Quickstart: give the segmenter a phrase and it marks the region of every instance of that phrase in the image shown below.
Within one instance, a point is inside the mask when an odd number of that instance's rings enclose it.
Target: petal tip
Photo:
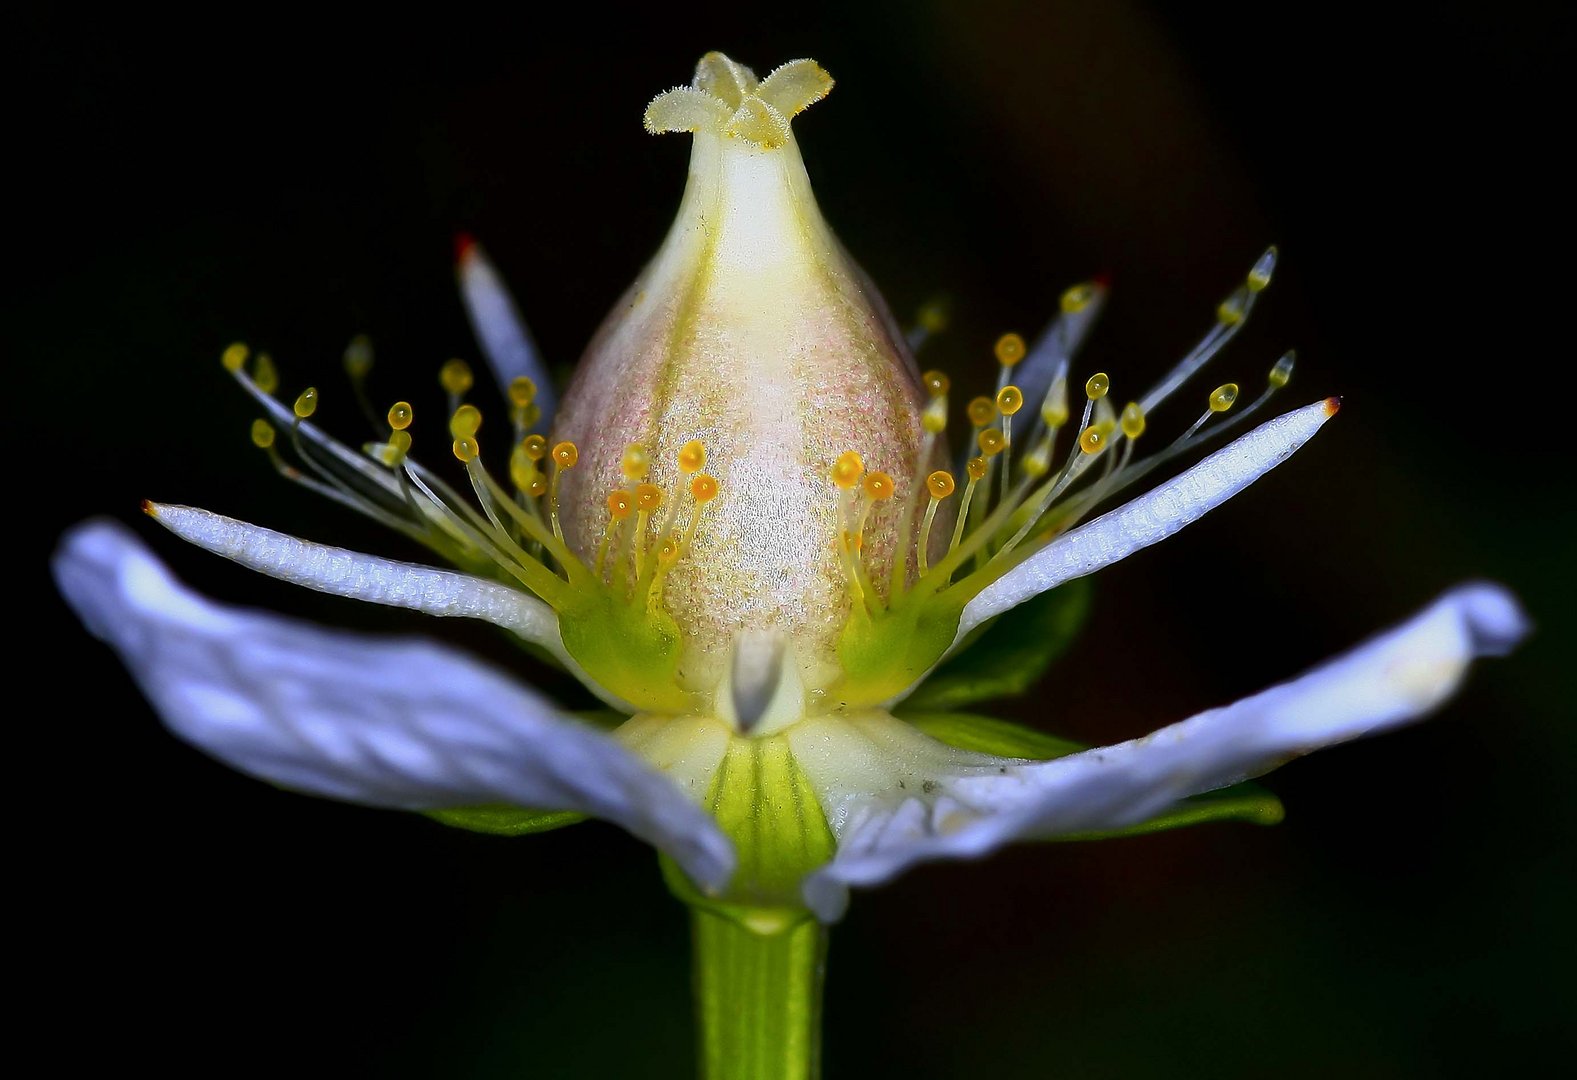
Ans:
[[[464,231],[459,231],[453,237],[455,263],[459,264],[465,262],[477,246],[477,242],[473,235]]]
[[[1343,401],[1342,396],[1332,396],[1324,399],[1323,406],[1327,417],[1334,417],[1340,409]]]
[[[1532,629],[1531,623],[1517,598],[1505,587],[1489,582],[1476,582],[1459,587],[1455,592],[1461,612],[1476,653],[1491,656],[1505,655],[1517,647]]]
[[[160,507],[155,503],[147,499],[143,499],[140,504],[142,512],[147,515],[156,519],[158,518]]]

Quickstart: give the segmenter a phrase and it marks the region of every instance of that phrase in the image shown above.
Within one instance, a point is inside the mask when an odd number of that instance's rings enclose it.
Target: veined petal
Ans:
[[[671,855],[702,888],[721,888],[734,868],[732,847],[713,822],[669,781],[609,738],[560,714],[550,703],[480,663],[428,641],[357,636],[280,617],[217,605],[184,588],[127,528],[103,520],[80,525],[65,536],[52,566],[61,590],[91,631],[115,648],[173,732],[240,771],[294,790],[375,806],[419,810],[501,803],[581,812],[612,821]]]
[[[1257,776],[1305,753],[1417,720],[1443,702],[1458,686],[1471,659],[1508,653],[1526,633],[1527,623],[1515,600],[1499,586],[1472,583],[1449,592],[1406,623],[1292,681],[1137,739],[1040,763],[998,758],[990,768],[971,763],[933,781],[930,800],[871,797],[864,806],[848,805],[836,859],[805,881],[805,900],[826,920],[841,915],[848,886],[866,886],[890,879],[914,863],[930,859],[979,857],[1017,838],[1069,835],[1124,827],[1146,821],[1191,796]]]
[[[987,586],[964,607],[953,648],[980,623],[1069,580],[1086,576],[1172,535],[1233,496],[1291,456],[1334,414],[1340,402],[1328,399],[1282,415],[1263,424],[1157,488],[1060,537]]]
[[[549,431],[557,404],[557,396],[549,373],[512,298],[497,271],[479,244],[464,236],[459,244],[456,272],[462,296],[475,336],[502,392],[507,394],[513,379],[529,377],[536,386],[534,404],[541,410],[538,428]]]

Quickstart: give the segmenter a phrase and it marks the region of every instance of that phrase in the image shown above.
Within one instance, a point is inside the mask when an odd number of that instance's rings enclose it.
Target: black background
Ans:
[[[473,348],[451,286],[450,237],[469,228],[489,246],[548,354],[566,364],[663,234],[682,187],[687,140],[641,133],[640,109],[714,47],[758,68],[813,55],[840,85],[795,124],[824,213],[901,313],[940,288],[956,300],[956,328],[925,357],[968,387],[1002,329],[1037,330],[1064,285],[1105,270],[1117,289],[1085,362],[1112,372],[1119,397],[1154,378],[1205,327],[1214,304],[1268,240],[1281,244],[1284,268],[1249,329],[1215,370],[1252,386],[1284,346],[1301,352],[1288,404],[1342,393],[1344,411],[1296,460],[1174,541],[1101,574],[1091,626],[1037,695],[1002,712],[1086,741],[1124,738],[1287,676],[1474,575],[1506,581],[1527,601],[1539,633],[1516,658],[1484,665],[1430,725],[1291,764],[1268,781],[1289,808],[1281,827],[1224,826],[1102,845],[1016,848],[981,864],[927,867],[857,901],[833,939],[826,1042],[829,1076],[1442,1076],[1525,1070],[1572,1046],[1573,742],[1567,328],[1570,177],[1556,159],[1570,141],[1572,17],[1563,6],[1447,4],[1406,16],[1384,6],[932,3],[588,9],[493,14],[451,6],[411,19],[269,8],[174,19],[140,7],[113,18],[15,13],[7,47],[12,282],[3,301],[14,538],[11,627],[24,643],[11,683],[16,983],[38,1018],[27,1026],[62,1067],[218,1074],[259,1069],[382,1075],[683,1076],[693,1071],[683,911],[663,893],[650,852],[598,823],[516,842],[464,835],[421,820],[288,796],[228,772],[165,735],[112,657],[80,631],[47,586],[42,567],[62,527],[94,513],[130,520],[188,580],[214,595],[349,626],[439,632],[503,663],[523,663],[487,628],[445,626],[290,590],[182,547],[137,518],[141,497],[192,503],[342,545],[410,556],[400,541],[278,482],[245,438],[252,412],[218,369],[218,351],[238,337],[273,350],[288,390],[318,383],[330,427],[362,430],[337,373],[344,340],[363,330],[379,343],[375,393],[437,407],[436,366]]]

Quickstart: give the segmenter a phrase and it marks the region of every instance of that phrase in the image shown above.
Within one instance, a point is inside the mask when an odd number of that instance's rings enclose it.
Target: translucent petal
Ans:
[[[806,880],[806,901],[825,919],[837,918],[846,902],[845,887],[879,884],[921,860],[979,857],[1015,839],[1085,833],[1127,827],[1161,815],[1187,797],[1256,776],[1315,749],[1375,733],[1420,719],[1454,692],[1474,657],[1506,654],[1526,634],[1527,623],[1515,600],[1500,586],[1473,583],[1451,591],[1404,624],[1298,678],[1224,708],[1212,710],[1139,739],[1039,763],[1003,758],[986,767],[968,760],[951,775],[935,777],[928,801],[908,793],[900,802],[884,795],[845,805],[846,820],[835,861]]]
[[[535,405],[542,411],[537,430],[549,431],[558,402],[551,377],[512,298],[498,273],[479,244],[469,241],[462,243],[456,272],[462,297],[476,338],[501,390],[507,395],[511,382],[518,377],[529,377],[536,386]]]
[[[719,889],[733,872],[733,848],[711,820],[670,782],[607,736],[565,717],[544,699],[480,663],[431,642],[336,633],[280,616],[219,606],[189,591],[122,525],[96,520],[67,533],[54,559],[55,580],[89,629],[116,649],[172,732],[239,770],[287,788],[374,806],[418,810],[496,804],[576,811],[610,820],[668,853],[704,888]]]

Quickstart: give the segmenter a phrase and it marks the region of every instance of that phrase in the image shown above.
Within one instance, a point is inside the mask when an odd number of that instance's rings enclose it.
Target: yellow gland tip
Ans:
[[[1085,386],[1086,395],[1092,401],[1098,400],[1106,395],[1110,388],[1109,376],[1103,372],[1098,372],[1088,379]]]
[[[450,359],[442,365],[439,375],[440,383],[447,393],[458,396],[467,393],[475,383],[470,366],[465,361],[458,359]]]
[[[1059,305],[1062,313],[1066,315],[1072,315],[1077,314],[1085,310],[1095,297],[1095,286],[1091,283],[1082,283],[1071,287],[1062,294]]]
[[[933,398],[945,396],[950,390],[950,378],[944,373],[938,370],[929,370],[922,375],[922,382],[928,395]]]
[[[1097,427],[1089,427],[1081,434],[1079,441],[1080,448],[1085,454],[1092,455],[1101,451],[1106,444],[1106,438]]]
[[[865,493],[874,501],[884,501],[892,498],[895,492],[894,481],[890,475],[881,471],[873,471],[865,476],[863,483]]]
[[[547,454],[547,443],[545,437],[539,434],[533,434],[526,437],[521,443],[521,447],[524,452],[533,462],[542,460]]]
[[[452,416],[450,422],[450,431],[453,437],[460,439],[467,438],[476,434],[481,426],[482,418],[480,411],[474,405],[466,404],[459,407]]]
[[[977,442],[982,453],[987,459],[1001,452],[1006,447],[1006,440],[1001,430],[996,428],[987,428],[978,435]]]
[[[1002,366],[1011,368],[1025,358],[1027,350],[1026,345],[1022,336],[1014,332],[1002,334],[994,345],[994,352],[997,360]]]
[[[843,490],[851,490],[855,487],[864,471],[863,459],[856,451],[844,451],[835,462],[830,471],[831,479],[835,486]]]
[[[508,388],[507,395],[512,405],[519,409],[523,409],[532,404],[536,395],[537,387],[533,380],[525,376],[518,376],[511,381]]]
[[[607,505],[612,519],[616,521],[622,521],[629,516],[632,510],[634,497],[631,492],[623,490],[616,490],[607,495]]]
[[[574,442],[564,441],[553,446],[552,455],[555,464],[562,469],[566,469],[574,467],[578,461],[578,449]]]
[[[249,356],[249,348],[243,343],[236,342],[230,345],[223,350],[221,357],[222,366],[232,374],[239,373],[243,368]]]
[[[318,402],[318,393],[315,387],[307,387],[296,399],[293,406],[293,410],[296,416],[301,419],[306,419],[312,416],[316,410]]]
[[[370,340],[365,334],[352,337],[343,354],[343,364],[348,376],[354,381],[364,378],[370,371],[374,364],[374,351]]]
[[[1120,423],[1123,434],[1130,440],[1138,438],[1144,431],[1146,426],[1146,419],[1142,408],[1135,402],[1129,402],[1124,408],[1121,414]]]
[[[250,433],[251,440],[255,446],[261,449],[269,449],[275,441],[275,430],[269,422],[260,418],[252,422]]]
[[[265,394],[272,394],[279,388],[279,375],[270,355],[264,352],[257,355],[254,367],[253,380],[258,389]]]
[[[655,485],[650,483],[642,483],[635,488],[634,495],[637,508],[644,513],[650,513],[661,506],[663,499],[663,491]]]
[[[473,438],[465,437],[455,438],[452,444],[452,450],[456,458],[463,463],[469,463],[478,456],[478,446]]]
[[[402,456],[409,451],[412,443],[412,436],[408,430],[396,430],[391,433],[387,443],[398,455]]]
[[[1223,413],[1230,409],[1237,399],[1239,391],[1238,385],[1234,383],[1228,383],[1220,386],[1211,393],[1209,400],[1209,410],[1216,413]]]
[[[989,398],[981,396],[971,400],[966,409],[967,416],[972,424],[976,427],[986,427],[997,415],[995,403]]]
[[[402,431],[409,427],[413,420],[413,409],[409,402],[403,401],[398,401],[389,408],[387,415],[387,420],[391,428],[395,431]]]
[[[1248,290],[1246,288],[1235,291],[1217,307],[1217,320],[1224,325],[1229,326],[1235,325],[1243,320],[1245,314],[1244,301]]]
[[[692,478],[690,485],[691,494],[697,503],[703,504],[709,502],[716,497],[719,491],[719,482],[713,477],[706,474],[698,474]]]
[[[638,444],[630,444],[625,450],[621,459],[621,472],[627,480],[638,482],[646,478],[649,468],[649,455],[646,449]]]
[[[1277,389],[1284,387],[1290,380],[1296,358],[1296,351],[1290,350],[1276,361],[1269,374],[1268,379],[1270,387]]]
[[[1271,281],[1278,254],[1277,248],[1273,244],[1259,258],[1249,272],[1246,279],[1246,286],[1249,291],[1257,293],[1266,288]]]
[[[1023,394],[1017,386],[1010,384],[1002,388],[996,395],[996,408],[1005,416],[1013,416],[1021,410],[1024,404]]]
[[[989,464],[986,458],[978,456],[970,459],[966,464],[966,471],[971,480],[978,481],[984,479],[988,472]]]
[[[683,473],[689,474],[697,472],[706,464],[706,453],[704,445],[698,440],[691,440],[682,446],[677,455],[678,466]]]
[[[930,473],[926,480],[926,485],[931,498],[939,501],[952,495],[956,489],[955,481],[952,475],[943,469]]]
[[[923,431],[932,435],[938,435],[946,430],[947,422],[947,398],[943,395],[931,397],[922,412],[921,422]]]

